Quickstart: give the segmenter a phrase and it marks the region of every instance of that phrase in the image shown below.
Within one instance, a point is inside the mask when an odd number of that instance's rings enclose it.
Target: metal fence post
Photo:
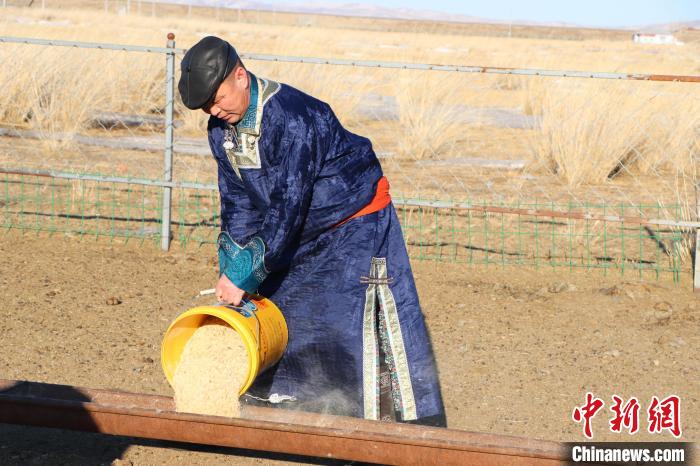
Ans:
[[[172,33],[168,33],[167,47],[174,50],[167,52],[166,58],[166,79],[165,134],[164,169],[163,176],[164,181],[168,182],[172,181],[173,144],[174,136],[173,131],[174,97],[175,61],[175,35]],[[166,252],[169,248],[171,233],[170,227],[171,219],[171,213],[172,191],[171,187],[163,187],[161,247]]]
[[[700,293],[700,254],[699,256],[700,248],[700,227],[695,232],[694,263],[694,272],[693,276],[694,290],[696,293]],[[696,198],[696,214],[700,219],[700,184],[695,186]]]

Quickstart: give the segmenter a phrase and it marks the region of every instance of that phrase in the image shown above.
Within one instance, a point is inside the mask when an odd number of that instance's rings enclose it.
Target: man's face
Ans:
[[[221,84],[216,93],[212,104],[203,108],[204,112],[219,118],[231,124],[234,124],[241,120],[249,105],[250,98],[248,74],[245,69],[241,67],[237,67]]]

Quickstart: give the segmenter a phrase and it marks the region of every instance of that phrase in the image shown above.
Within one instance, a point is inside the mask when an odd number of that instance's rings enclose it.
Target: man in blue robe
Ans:
[[[258,77],[246,70],[232,46],[219,38],[206,37],[189,50],[183,60],[179,90],[184,104],[191,109],[201,109],[211,115],[208,126],[209,143],[217,165],[221,204],[222,232],[219,238],[220,278],[215,290],[218,300],[237,305],[245,294],[256,292],[269,298],[280,308],[289,327],[289,344],[279,364],[258,377],[245,400],[273,399],[285,394],[294,400],[287,407],[334,414],[445,426],[445,416],[434,358],[397,215],[389,197],[388,184],[369,140],[345,130],[327,104],[287,85]]]

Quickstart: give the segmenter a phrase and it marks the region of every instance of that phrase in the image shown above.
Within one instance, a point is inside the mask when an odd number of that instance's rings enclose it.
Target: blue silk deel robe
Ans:
[[[264,399],[276,394],[296,398],[284,407],[377,419],[390,412],[393,420],[407,421],[445,415],[434,358],[397,216],[392,204],[378,211],[339,224],[372,201],[382,170],[369,140],[344,129],[329,106],[295,88],[251,75],[251,103],[242,120],[234,126],[211,116],[208,127],[210,147],[217,162],[223,232],[219,244],[237,256],[233,260],[220,250],[221,270],[240,288],[266,296],[280,308],[289,327],[288,349],[277,365],[258,377],[248,394]]]

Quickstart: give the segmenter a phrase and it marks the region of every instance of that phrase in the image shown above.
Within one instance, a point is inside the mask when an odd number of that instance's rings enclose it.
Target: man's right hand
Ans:
[[[226,275],[222,274],[215,288],[215,295],[218,301],[236,306],[240,304],[245,292],[232,283]]]

